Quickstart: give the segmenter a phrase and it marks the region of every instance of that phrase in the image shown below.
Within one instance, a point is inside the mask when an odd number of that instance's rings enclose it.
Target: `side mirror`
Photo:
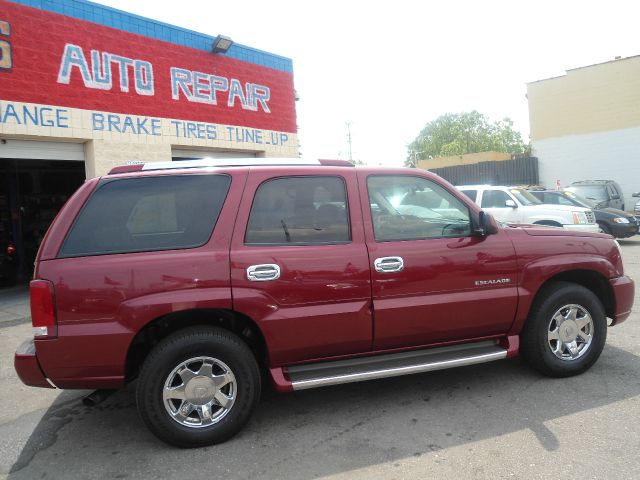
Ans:
[[[632,197],[640,197],[640,192],[636,192],[632,194]]]
[[[619,200],[620,198],[620,196],[616,194],[617,195],[614,195],[610,198],[613,200]]]
[[[476,224],[474,227],[473,235],[477,236],[484,237],[488,235],[498,233],[498,227],[496,222],[494,218],[489,214],[481,210],[478,215]]]
[[[505,201],[505,205],[506,207],[517,208],[517,205],[514,200],[510,199],[509,199]]]

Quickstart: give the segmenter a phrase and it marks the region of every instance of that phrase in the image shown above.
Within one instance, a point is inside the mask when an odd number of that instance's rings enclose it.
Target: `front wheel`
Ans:
[[[138,381],[136,396],[139,413],[148,428],[159,438],[167,443],[183,448],[204,446],[222,442],[236,434],[247,422],[260,397],[260,376],[257,363],[250,349],[239,337],[223,329],[207,327],[195,327],[179,331],[162,340],[152,351],[144,362]]]
[[[579,285],[566,282],[555,282],[546,286],[540,293],[533,306],[521,336],[521,353],[528,363],[543,374],[556,377],[565,377],[580,374],[592,366],[599,357],[604,347],[607,331],[606,316],[601,302],[593,292]]]

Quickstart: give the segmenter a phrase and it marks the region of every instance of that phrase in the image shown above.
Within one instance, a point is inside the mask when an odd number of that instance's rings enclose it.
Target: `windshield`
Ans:
[[[599,185],[578,185],[567,188],[567,190],[581,195],[585,197],[590,200],[598,202],[607,201],[606,187]]]
[[[542,203],[537,198],[527,191],[522,189],[516,188],[510,188],[510,193],[515,196],[522,205],[527,206],[533,205],[537,205]]]
[[[563,191],[563,195],[570,199],[571,201],[580,205],[587,208],[594,208],[597,203],[584,197],[571,191]]]

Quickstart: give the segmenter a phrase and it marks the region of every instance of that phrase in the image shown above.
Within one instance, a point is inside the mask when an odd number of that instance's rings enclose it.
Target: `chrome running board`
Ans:
[[[301,390],[325,386],[425,372],[481,363],[507,358],[507,349],[500,346],[494,340],[475,343],[372,356],[344,360],[323,362],[288,367],[287,372],[294,390]]]

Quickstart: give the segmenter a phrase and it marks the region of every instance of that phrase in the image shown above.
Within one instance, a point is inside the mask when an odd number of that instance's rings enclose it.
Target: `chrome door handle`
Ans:
[[[264,281],[275,280],[280,277],[280,269],[279,265],[275,264],[261,264],[259,265],[253,265],[247,268],[247,278],[251,281]]]
[[[374,264],[375,270],[382,273],[399,272],[403,270],[404,266],[404,262],[402,257],[394,256],[392,257],[382,257],[375,259]]]

